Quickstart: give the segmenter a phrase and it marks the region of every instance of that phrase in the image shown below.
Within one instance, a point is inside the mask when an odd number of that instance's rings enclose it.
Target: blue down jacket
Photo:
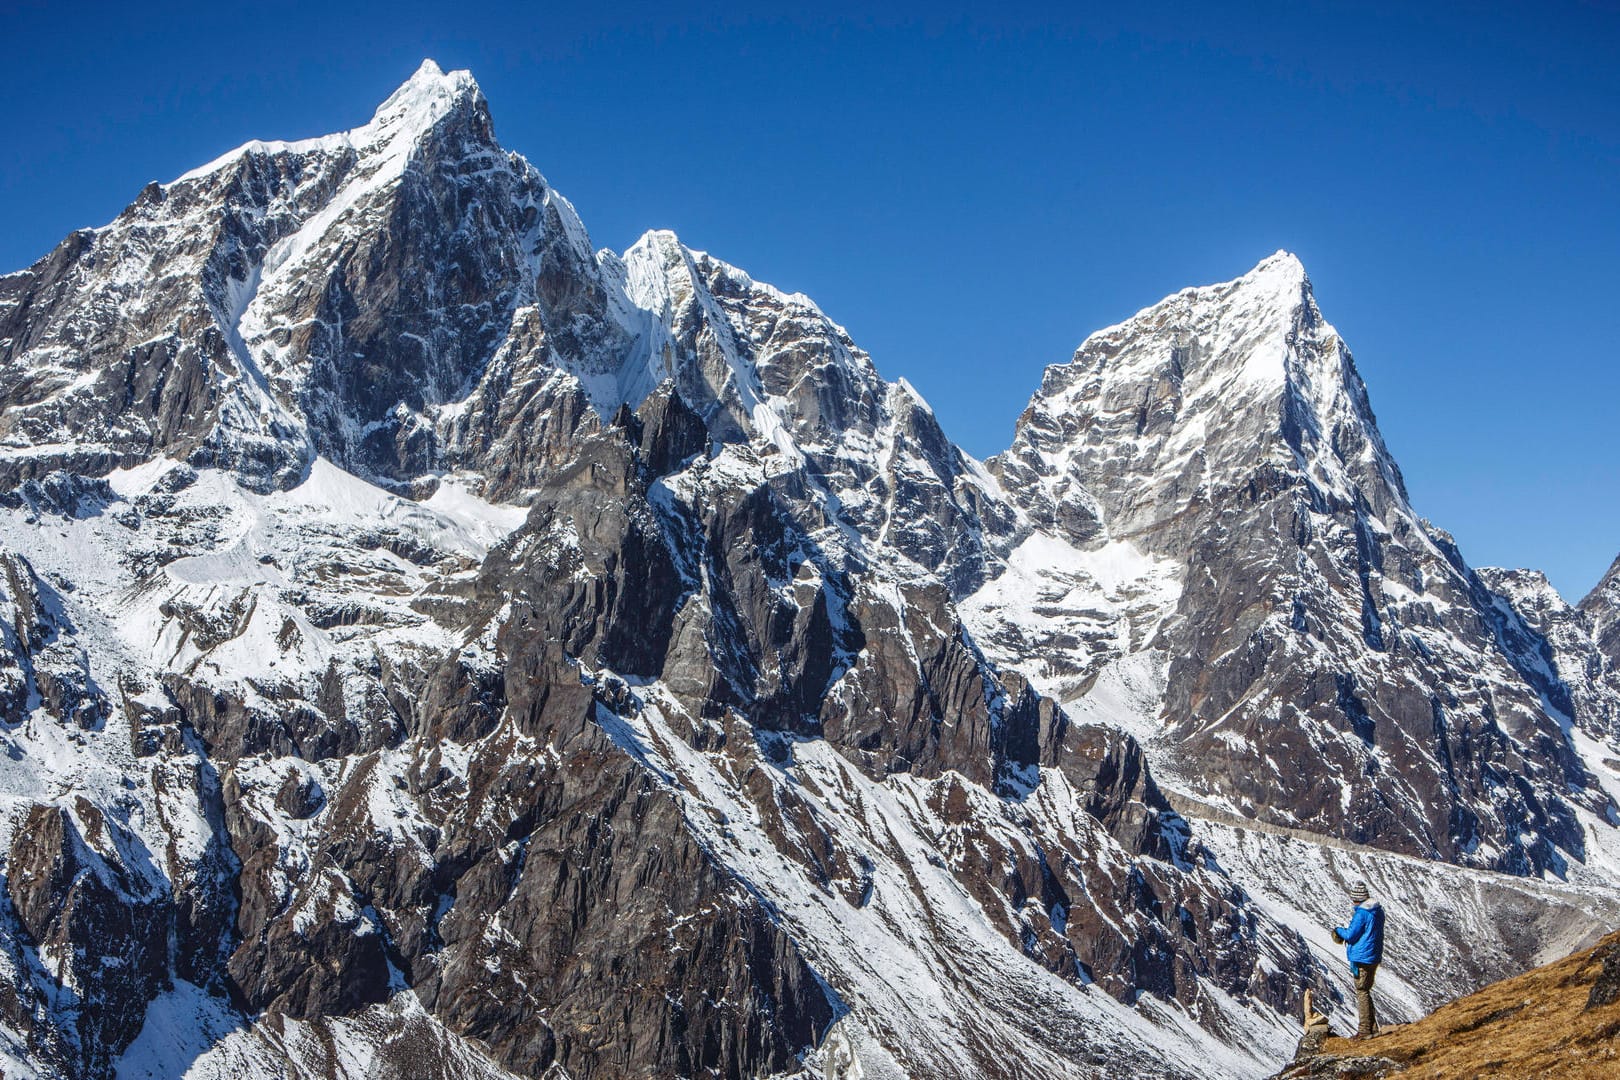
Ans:
[[[1370,899],[1356,906],[1348,928],[1337,928],[1346,945],[1347,957],[1353,970],[1360,964],[1376,964],[1381,962],[1383,948],[1385,912],[1378,900]]]

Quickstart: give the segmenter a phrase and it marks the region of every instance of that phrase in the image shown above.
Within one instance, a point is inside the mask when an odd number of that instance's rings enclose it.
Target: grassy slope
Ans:
[[[1620,1002],[1586,1011],[1587,998],[1609,949],[1620,946],[1620,931],[1607,936],[1595,947],[1490,986],[1442,1007],[1416,1023],[1390,1028],[1373,1041],[1327,1040],[1322,1053],[1343,1056],[1380,1055],[1408,1066],[1399,1075],[1401,1080],[1478,1078],[1620,1078]]]

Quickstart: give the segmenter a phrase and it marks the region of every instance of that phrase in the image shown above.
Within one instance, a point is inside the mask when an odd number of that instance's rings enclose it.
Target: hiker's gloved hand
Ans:
[[[1340,934],[1336,928],[1331,931],[1331,936],[1335,944],[1343,944],[1345,939]]]

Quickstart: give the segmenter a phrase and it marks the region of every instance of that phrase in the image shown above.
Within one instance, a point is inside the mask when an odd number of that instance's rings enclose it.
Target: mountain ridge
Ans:
[[[1526,950],[1619,913],[1609,675],[1583,624],[1526,584],[1475,571],[1412,511],[1347,350],[1316,308],[1302,265],[1283,252],[1234,282],[1183,291],[1094,336],[1046,376],[1008,453],[982,465],[956,447],[910,384],[889,381],[821,309],[655,230],[621,255],[594,251],[572,206],[525,160],[500,148],[477,84],[428,62],[359,129],[309,141],[249,144],[140,197],[123,216],[0,282],[0,544],[8,552],[0,700],[7,701],[0,1038],[56,1076],[106,1076],[121,1055],[153,1053],[140,1025],[199,1008],[219,1035],[196,1049],[201,1075],[224,1075],[231,1060],[320,1073],[319,1041],[366,1049],[403,1036],[477,1074],[955,1076],[1252,1074],[1284,1052],[1299,992],[1345,1010],[1328,951],[1302,929],[1333,916],[1331,883],[1361,868],[1444,929],[1386,977],[1400,1009],[1414,1014],[1455,979],[1506,974]],[[1435,862],[1314,848],[1175,811],[1160,784],[1277,827],[1305,825]],[[1291,783],[1265,796],[1244,778],[1280,752]],[[102,890],[68,893],[53,867],[90,867]],[[1462,671],[1483,672],[1471,698],[1431,702]],[[1519,942],[1488,916],[1494,903],[1526,912]],[[1442,918],[1424,899],[1454,889],[1459,911]],[[1523,885],[1494,884],[1469,867],[1515,870]]]

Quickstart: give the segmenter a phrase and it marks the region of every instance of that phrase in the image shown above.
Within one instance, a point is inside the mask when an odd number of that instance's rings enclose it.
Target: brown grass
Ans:
[[[1336,1055],[1381,1055],[1407,1065],[1401,1080],[1444,1080],[1562,1078],[1577,1080],[1620,1080],[1620,1002],[1586,1011],[1585,1004],[1608,947],[1620,945],[1620,931],[1606,937],[1596,947],[1493,985],[1446,1005],[1416,1023],[1388,1028],[1373,1040],[1328,1039],[1321,1052]]]

